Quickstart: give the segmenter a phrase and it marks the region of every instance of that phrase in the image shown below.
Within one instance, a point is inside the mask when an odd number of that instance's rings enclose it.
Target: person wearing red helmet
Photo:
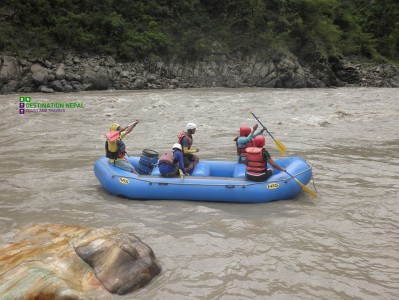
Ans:
[[[283,172],[287,170],[279,166],[271,157],[268,151],[264,148],[265,144],[265,137],[262,135],[257,135],[253,140],[253,147],[248,147],[246,150],[247,159],[246,174],[246,178],[249,180],[258,182],[267,180],[273,173],[273,169],[267,168],[267,164],[269,164],[274,168]]]
[[[252,127],[252,128],[248,126],[241,126],[239,131],[240,135],[240,136],[234,139],[236,143],[238,159],[238,163],[246,163],[246,148],[254,146],[253,145],[253,138],[261,134],[262,134],[265,129],[262,129],[258,131],[256,131],[258,127],[258,124]]]

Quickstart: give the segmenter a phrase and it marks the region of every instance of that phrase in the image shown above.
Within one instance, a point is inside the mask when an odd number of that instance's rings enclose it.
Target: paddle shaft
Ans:
[[[265,130],[272,138],[275,142],[277,142],[271,134],[267,129],[257,117],[252,111],[251,113],[253,116],[257,121]]]
[[[136,120],[135,122],[134,122],[130,124],[124,128],[120,130],[119,131],[119,132],[123,132],[124,131],[131,126],[135,124],[137,124]]]
[[[317,198],[317,194],[310,189],[289,173],[286,171],[284,172],[287,174],[293,179],[301,186],[303,190],[312,196],[313,198]]]
[[[255,115],[251,110],[250,112],[253,116],[263,128],[270,136],[274,141],[277,147],[281,154],[285,154],[286,150],[286,148],[284,144],[280,141],[275,139],[267,129]]]

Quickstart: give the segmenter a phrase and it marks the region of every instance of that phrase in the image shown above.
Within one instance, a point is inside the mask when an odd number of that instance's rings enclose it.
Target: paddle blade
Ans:
[[[275,143],[277,148],[280,152],[281,154],[285,154],[286,150],[286,148],[284,144],[280,141],[279,140],[275,140]]]
[[[294,180],[302,187],[304,191],[311,195],[313,198],[317,198],[317,194],[310,189],[305,185],[295,178],[293,177]]]
[[[106,138],[111,142],[113,142],[119,138],[120,134],[120,132],[118,131],[109,131],[111,132],[107,133]]]

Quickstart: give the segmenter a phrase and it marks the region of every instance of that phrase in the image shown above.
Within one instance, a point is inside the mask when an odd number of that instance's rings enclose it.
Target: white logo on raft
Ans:
[[[120,179],[119,177],[119,182],[123,184],[128,184],[129,182],[130,181],[126,178],[121,177]]]
[[[276,189],[280,186],[279,185],[278,183],[272,183],[267,185],[267,189],[271,190]]]

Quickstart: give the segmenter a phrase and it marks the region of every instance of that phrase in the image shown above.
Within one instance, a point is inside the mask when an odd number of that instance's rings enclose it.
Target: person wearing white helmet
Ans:
[[[178,136],[178,142],[182,147],[184,163],[184,165],[187,171],[189,171],[193,170],[198,163],[199,161],[199,157],[193,154],[194,153],[199,152],[199,149],[191,149],[191,147],[193,143],[193,136],[192,136],[196,131],[197,126],[195,123],[189,122],[186,126],[186,131],[182,131]]]
[[[160,157],[158,163],[160,174],[165,177],[173,177],[179,175],[179,169],[184,175],[188,175],[184,167],[182,148],[179,143],[175,143],[172,147],[172,150],[166,150]]]
[[[126,148],[124,143],[122,140],[126,135],[132,131],[134,127],[139,123],[138,119],[122,130],[121,127],[118,123],[114,123],[110,126],[110,130],[106,136],[107,139],[105,143],[105,147],[106,157],[108,157],[110,163],[119,168],[126,171],[131,172],[135,174],[138,174],[135,169],[125,157],[126,152],[125,148]]]

